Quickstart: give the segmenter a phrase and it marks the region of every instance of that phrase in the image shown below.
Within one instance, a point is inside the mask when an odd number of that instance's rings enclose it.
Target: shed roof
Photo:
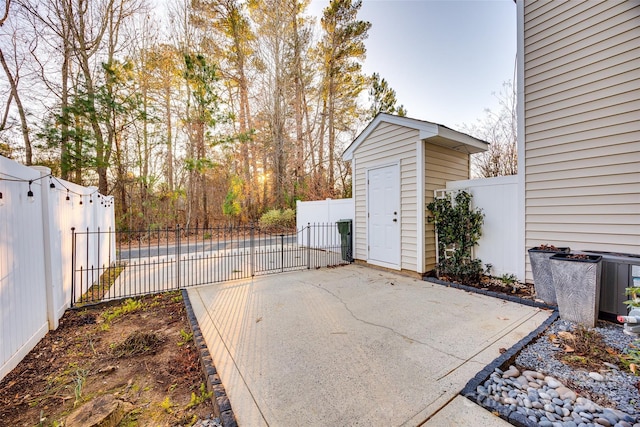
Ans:
[[[419,131],[420,139],[458,151],[470,154],[486,151],[488,147],[488,143],[468,135],[451,129],[443,125],[407,117],[403,117],[380,112],[356,138],[343,153],[343,160],[348,161],[353,158],[353,154],[357,149],[377,127],[382,122],[394,124],[417,130]]]

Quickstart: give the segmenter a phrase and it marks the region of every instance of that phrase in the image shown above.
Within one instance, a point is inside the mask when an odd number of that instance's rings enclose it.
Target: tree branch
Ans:
[[[4,23],[8,18],[11,0],[4,0],[6,1],[5,6],[4,16],[0,19],[0,27],[2,27]]]

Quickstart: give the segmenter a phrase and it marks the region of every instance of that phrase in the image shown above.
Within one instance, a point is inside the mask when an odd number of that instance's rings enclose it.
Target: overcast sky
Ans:
[[[373,24],[366,42],[367,54],[364,70],[367,74],[378,72],[396,90],[398,99],[408,110],[408,116],[457,128],[464,123],[469,124],[482,117],[485,108],[493,108],[497,103],[492,93],[500,91],[502,82],[513,79],[516,50],[516,5],[513,0],[364,0],[358,17]],[[312,0],[309,10],[310,14],[321,16],[322,11],[328,4],[329,0]]]

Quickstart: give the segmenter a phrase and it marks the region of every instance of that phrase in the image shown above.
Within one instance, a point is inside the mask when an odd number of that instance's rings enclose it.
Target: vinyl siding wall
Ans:
[[[469,155],[436,145],[432,143],[426,142],[424,151],[425,159],[425,207],[434,200],[434,190],[446,189],[446,181],[466,180],[470,178],[470,174]],[[427,211],[425,217],[425,245],[426,267],[427,271],[434,269],[436,264],[435,228],[433,224],[428,223],[428,216],[431,214]]]
[[[355,226],[354,235],[355,246],[354,251],[354,258],[361,260],[367,260],[368,255],[367,246],[367,169],[399,162],[400,166],[401,222],[401,269],[416,271],[416,198],[417,183],[416,178],[416,142],[419,137],[418,130],[382,122],[356,150],[353,158],[355,162],[354,173]]]
[[[525,249],[544,243],[575,248],[640,253],[640,1],[546,1],[524,1],[524,101],[525,177]],[[527,257],[526,275],[528,280],[532,279]]]

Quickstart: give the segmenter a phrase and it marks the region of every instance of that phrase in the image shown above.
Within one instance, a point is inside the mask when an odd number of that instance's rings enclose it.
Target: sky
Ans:
[[[362,70],[369,75],[377,71],[396,92],[399,103],[404,105],[410,117],[445,125],[458,130],[465,124],[471,124],[483,117],[485,108],[496,109],[497,103],[494,94],[500,91],[503,82],[514,79],[516,47],[516,3],[512,0],[364,0],[358,17],[372,24],[366,44],[367,56]],[[320,17],[329,0],[312,0],[308,13]]]

